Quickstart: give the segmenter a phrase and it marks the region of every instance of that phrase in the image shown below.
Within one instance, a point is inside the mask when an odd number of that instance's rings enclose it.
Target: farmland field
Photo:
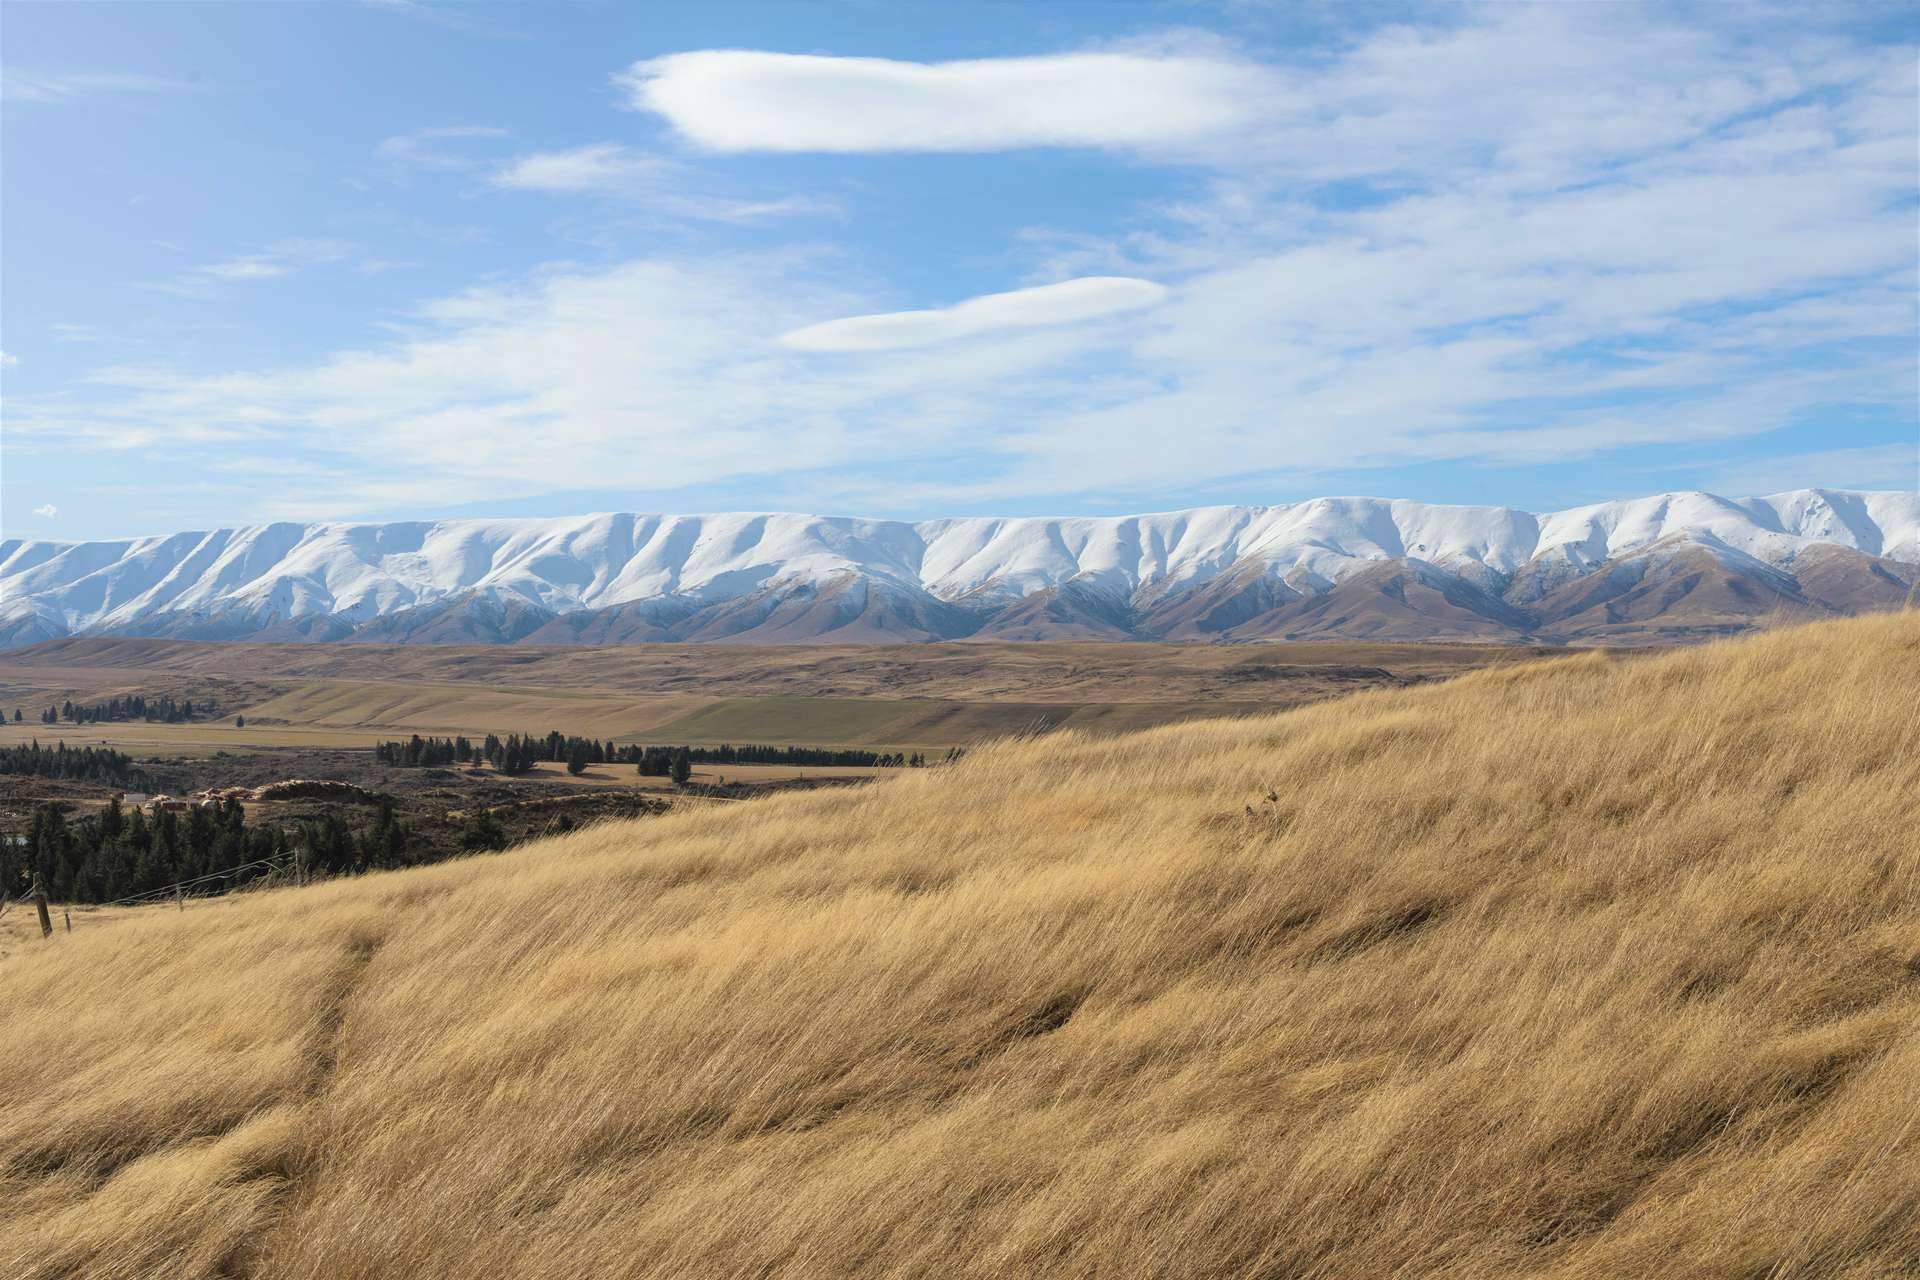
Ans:
[[[227,644],[133,639],[62,640],[0,655],[0,742],[58,738],[145,754],[268,748],[355,748],[397,736],[559,731],[621,742],[708,744],[739,742],[935,751],[1005,736],[1065,727],[1117,733],[1190,719],[1263,713],[1362,688],[1418,683],[1486,665],[1528,660],[1540,651],[1496,646],[1302,643],[1243,646],[1060,644],[962,644],[866,647],[624,646],[554,648]],[[219,718],[179,724],[136,722],[43,725],[37,717],[50,704],[94,702],[135,693],[212,701]]]

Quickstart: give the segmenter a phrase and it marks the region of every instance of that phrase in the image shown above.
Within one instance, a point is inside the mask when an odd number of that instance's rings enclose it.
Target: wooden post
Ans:
[[[63,919],[65,924],[65,928],[67,932],[71,933],[72,929],[71,922],[70,911],[63,909]]]
[[[184,912],[184,895],[182,889],[176,887],[176,905],[181,912]]]
[[[307,850],[303,845],[295,850],[295,874],[294,881],[297,886],[304,886],[307,882]]]
[[[52,931],[47,894],[40,876],[36,871],[32,881],[32,890],[43,938],[51,937]]]

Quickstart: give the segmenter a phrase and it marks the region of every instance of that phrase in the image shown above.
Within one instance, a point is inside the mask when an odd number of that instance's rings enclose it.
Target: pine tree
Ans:
[[[376,821],[363,838],[361,844],[361,861],[369,867],[395,868],[407,865],[406,851],[408,834],[405,828],[397,821],[391,799],[383,799]]]
[[[589,763],[589,753],[587,743],[583,740],[576,739],[568,751],[566,764],[569,775],[578,776],[585,773]]]
[[[504,830],[491,811],[481,807],[477,807],[469,812],[461,832],[461,843],[463,848],[471,852],[492,851],[506,847],[506,836]]]
[[[673,755],[671,767],[671,779],[676,786],[685,786],[690,779],[692,770],[690,754],[686,748],[682,748]]]
[[[135,807],[129,816],[122,844],[135,854],[144,854],[151,842],[152,836],[142,808]]]
[[[120,797],[116,795],[110,799],[107,806],[101,814],[100,831],[103,841],[114,842],[118,840],[124,830],[125,822]]]
[[[218,832],[212,811],[197,805],[189,811],[186,827],[186,863],[183,869],[189,877],[207,874],[213,870],[213,854]]]
[[[156,815],[147,847],[138,854],[135,861],[134,892],[148,892],[178,881],[181,877],[176,872],[180,864],[178,823],[175,813],[163,810]]]

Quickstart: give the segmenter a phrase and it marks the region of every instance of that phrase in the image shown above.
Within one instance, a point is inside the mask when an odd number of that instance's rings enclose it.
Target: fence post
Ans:
[[[184,912],[184,894],[182,888],[176,887],[176,905],[181,912]]]
[[[43,938],[49,938],[53,931],[51,922],[47,895],[40,875],[35,871],[32,881],[32,891]]]
[[[65,928],[70,934],[72,930],[70,912],[69,910],[63,909],[63,919],[65,924]]]

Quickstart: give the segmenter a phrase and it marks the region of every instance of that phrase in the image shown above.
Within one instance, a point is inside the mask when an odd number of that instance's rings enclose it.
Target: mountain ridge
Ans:
[[[1542,513],[1373,498],[1320,498],[1287,505],[1209,507],[1118,517],[964,517],[911,522],[773,512],[681,516],[611,512],[577,517],[266,525],[72,544],[16,539],[0,543],[0,647],[81,634],[442,643],[835,642],[989,639],[1252,640],[1293,636],[1607,642],[1698,638],[1743,629],[1771,613],[1843,614],[1898,606],[1920,580],[1920,494],[1811,489],[1737,500],[1691,490]]]

